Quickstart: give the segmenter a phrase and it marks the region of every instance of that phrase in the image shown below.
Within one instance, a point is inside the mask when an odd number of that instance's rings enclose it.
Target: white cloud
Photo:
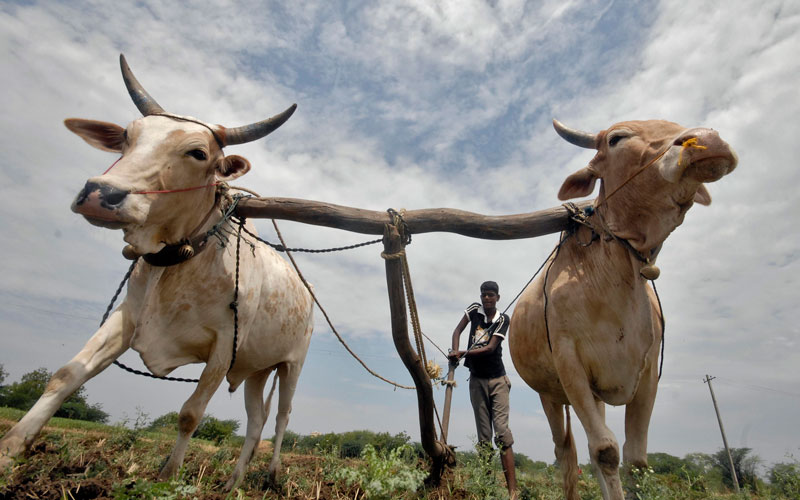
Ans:
[[[557,139],[549,123],[554,116],[577,128],[597,130],[623,119],[667,118],[689,126],[707,125],[718,129],[740,154],[739,170],[711,187],[713,205],[693,208],[658,259],[663,275],[657,282],[667,317],[665,373],[650,432],[651,451],[714,452],[720,445],[710,407],[702,375],[790,391],[798,379],[796,310],[800,245],[791,214],[798,201],[797,90],[800,80],[798,6],[791,2],[645,3],[634,9],[611,2],[548,2],[538,7],[519,0],[493,3],[419,2],[369,4],[232,2],[213,12],[199,4],[180,7],[165,3],[5,5],[0,10],[2,113],[0,117],[0,230],[4,235],[0,262],[4,364],[14,378],[43,364],[53,371],[81,347],[95,323],[128,264],[120,258],[121,235],[89,226],[67,208],[84,181],[112,162],[115,156],[92,150],[60,125],[71,115],[124,123],[137,116],[119,77],[117,54],[124,52],[137,77],[166,109],[231,126],[269,117],[296,101],[299,109],[288,123],[264,141],[235,148],[253,162],[253,171],[237,183],[266,195],[306,198],[369,209],[453,207],[487,214],[520,213],[555,206],[558,185],[592,156]],[[483,241],[443,233],[416,235],[408,252],[424,330],[445,348],[462,309],[474,299],[476,284],[490,276],[502,284],[504,301],[510,301],[548,254],[556,237],[506,242]],[[298,392],[291,428],[302,432],[372,428],[375,419],[386,423],[384,431],[418,433],[412,398],[381,389],[348,358],[328,353],[339,349],[318,313],[312,353]],[[372,358],[377,371],[408,380],[391,344],[380,244],[345,254],[296,257],[342,334],[357,347],[389,356]],[[767,460],[780,460],[792,435],[798,401],[733,385],[735,391],[718,390],[733,446],[748,445]],[[153,417],[174,409],[186,388],[164,388],[165,397],[151,399],[150,384],[110,370],[89,383],[88,392],[117,417],[141,403]],[[552,447],[537,396],[513,374],[512,423],[518,451],[551,463]],[[290,245],[317,248],[350,244],[373,237],[281,221],[280,226]],[[465,390],[457,390],[451,435],[463,449],[474,432]],[[209,410],[223,418],[244,418],[243,406],[222,394]],[[622,442],[621,410],[609,411],[610,424]],[[43,311],[71,310],[80,299],[81,320]],[[352,384],[367,396],[353,413]],[[269,222],[258,222],[263,235],[276,242]],[[340,386],[330,385],[330,373],[347,372]],[[325,401],[326,415],[313,413]],[[576,439],[584,439],[574,419]]]

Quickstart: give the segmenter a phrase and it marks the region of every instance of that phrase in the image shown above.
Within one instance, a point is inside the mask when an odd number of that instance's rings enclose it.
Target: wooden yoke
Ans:
[[[434,232],[451,232],[474,238],[498,240],[530,238],[558,232],[567,228],[571,213],[563,206],[553,208],[522,214],[490,216],[454,209],[444,208],[408,210],[404,213],[403,218],[411,234]],[[309,224],[336,228],[358,233],[379,235],[384,234],[384,225],[392,220],[386,212],[361,209],[315,201],[289,198],[242,198],[236,208],[237,215],[252,218],[268,218],[289,220]],[[575,204],[581,209],[590,205],[590,201]]]
[[[416,387],[420,423],[421,445],[432,460],[431,473],[425,483],[438,485],[445,465],[455,465],[455,455],[453,449],[445,443],[449,421],[449,401],[446,402],[442,440],[438,439],[434,424],[433,387],[420,357],[414,350],[409,339],[403,276],[403,266],[399,257],[404,250],[401,236],[390,215],[386,212],[360,209],[315,201],[289,198],[242,198],[236,208],[237,215],[249,218],[271,218],[329,227],[365,234],[383,235],[385,265],[392,327],[392,337],[398,353],[413,379]],[[409,210],[403,213],[404,228],[411,234],[434,232],[449,232],[475,238],[497,240],[530,238],[560,232],[568,227],[571,215],[565,206],[551,208],[524,214],[489,216],[448,208]],[[591,200],[576,204],[580,210],[591,205]],[[447,379],[452,381],[455,366],[451,366]],[[448,399],[452,392],[452,386],[447,386]]]

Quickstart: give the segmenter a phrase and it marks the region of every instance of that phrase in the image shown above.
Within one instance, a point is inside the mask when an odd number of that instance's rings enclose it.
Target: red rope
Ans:
[[[122,156],[119,158],[105,171],[100,175],[104,175],[114,167],[122,158]]]

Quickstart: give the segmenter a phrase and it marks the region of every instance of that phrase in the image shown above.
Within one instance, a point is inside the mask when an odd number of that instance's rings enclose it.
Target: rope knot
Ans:
[[[403,258],[405,256],[405,252],[406,251],[402,250],[400,251],[392,254],[388,254],[385,252],[381,252],[381,257],[386,260],[390,260],[399,259]]]
[[[431,379],[439,379],[442,371],[440,366],[431,360],[427,360],[425,368],[428,375]]]

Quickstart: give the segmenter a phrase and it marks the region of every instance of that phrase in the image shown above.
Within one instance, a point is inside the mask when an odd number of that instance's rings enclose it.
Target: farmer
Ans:
[[[474,303],[469,306],[453,332],[451,348],[448,355],[451,363],[458,363],[458,359],[465,358],[465,366],[470,369],[469,388],[470,396],[476,422],[479,451],[490,450],[493,431],[495,443],[500,448],[500,458],[511,499],[516,499],[516,482],[512,447],[513,443],[513,436],[508,426],[510,381],[507,376],[502,359],[502,342],[507,334],[510,321],[508,315],[497,312],[496,305],[500,297],[498,284],[493,281],[487,281],[480,285],[480,303]],[[470,328],[467,350],[458,350],[460,335],[469,322]]]

